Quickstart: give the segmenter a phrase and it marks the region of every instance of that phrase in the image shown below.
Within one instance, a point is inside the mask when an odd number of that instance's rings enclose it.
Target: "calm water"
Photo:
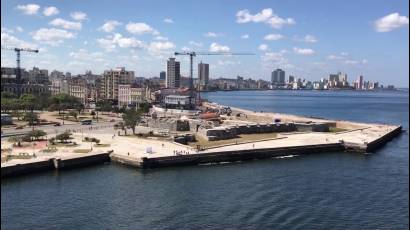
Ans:
[[[405,133],[371,155],[348,153],[332,153],[219,165],[160,169],[141,172],[134,169],[110,164],[83,169],[55,173],[51,172],[1,181],[1,229],[201,229],[205,228],[218,229],[390,229],[409,229],[409,154],[408,133]],[[249,92],[226,92],[208,93],[203,96],[220,103],[260,111],[269,111],[370,122],[401,124],[408,130],[408,92],[352,92],[274,91]]]

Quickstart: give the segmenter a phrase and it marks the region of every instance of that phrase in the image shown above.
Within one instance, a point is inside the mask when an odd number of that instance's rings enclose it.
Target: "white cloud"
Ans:
[[[358,61],[352,60],[345,60],[345,62],[343,63],[350,65],[355,65],[359,63]]]
[[[404,26],[408,26],[409,22],[409,18],[408,17],[399,15],[399,13],[393,13],[376,20],[374,23],[374,27],[377,32],[388,32],[399,28]]]
[[[110,32],[114,31],[117,26],[121,25],[121,23],[117,21],[113,20],[108,20],[110,21],[107,21],[98,29],[103,31],[106,32]]]
[[[271,17],[267,23],[273,28],[278,29],[279,29],[283,27],[285,25],[294,25],[296,23],[294,19],[292,18],[290,18],[284,19],[276,15],[275,14],[272,18]]]
[[[61,27],[65,29],[80,30],[81,30],[82,26],[83,25],[79,22],[74,22],[65,20],[60,18],[55,18],[57,19],[52,20],[49,24],[54,26]]]
[[[131,37],[132,38],[128,38],[124,37],[120,34],[115,34],[113,41],[116,42],[119,47],[124,48],[142,48],[144,45],[145,44],[141,41]]]
[[[254,15],[251,15],[247,9],[242,10],[238,11],[236,15],[237,19],[237,23],[260,22],[265,22],[272,16],[273,12],[271,8],[266,8],[268,9],[263,9],[261,12]]]
[[[32,33],[32,36],[34,40],[45,43],[51,45],[57,45],[62,43],[67,39],[71,39],[75,37],[75,34],[67,31],[66,30],[51,28],[50,29],[46,28],[40,28],[40,29]]]
[[[143,42],[132,37],[122,37],[124,36],[118,33],[117,33],[113,36],[109,36],[105,38],[103,38],[97,39],[97,43],[108,52],[113,51],[117,46],[121,48],[142,48],[146,46]]]
[[[116,43],[112,40],[114,39],[104,38],[100,38],[96,40],[98,41],[97,42],[101,48],[105,49],[107,52],[111,52],[112,51],[116,48]]]
[[[1,32],[4,33],[2,32],[7,33],[11,34],[14,33],[14,30],[4,27],[1,27]]]
[[[362,59],[362,64],[367,64],[368,62],[368,60],[366,59]]]
[[[312,35],[308,35],[310,34],[306,35],[304,38],[304,41],[308,43],[316,43],[318,41],[317,38]]]
[[[238,11],[236,15],[237,19],[236,22],[239,23],[245,23],[252,22],[257,23],[261,22],[265,23],[269,25],[273,28],[278,29],[282,28],[285,25],[291,25],[295,24],[295,20],[292,18],[285,18],[287,19],[282,18],[277,15],[273,14],[273,12],[271,8],[266,8],[268,9],[263,9],[261,12],[254,15],[250,14],[249,10],[246,9]]]
[[[212,43],[210,46],[209,51],[212,52],[229,52],[230,50],[231,49],[227,46],[224,46],[216,43]]]
[[[154,35],[158,35],[159,33],[159,32],[152,28],[152,27],[145,23],[133,23],[131,22],[126,25],[126,30],[131,33],[134,34],[141,34],[150,33]]]
[[[172,42],[168,41],[163,42],[157,41],[159,42],[151,42],[149,45],[148,49],[150,52],[157,53],[164,51],[166,51],[170,49],[174,49],[175,47],[175,46]]]
[[[209,37],[215,38],[220,36],[221,35],[213,32],[206,32],[208,33],[204,34],[204,36]]]
[[[240,64],[240,62],[236,62],[228,60],[219,60],[218,59],[217,64],[223,66],[231,65]]]
[[[99,52],[93,52],[91,53],[84,49],[79,49],[78,51],[74,52],[70,52],[69,55],[71,57],[74,59],[78,60],[87,61],[102,61],[103,59],[103,53]]]
[[[265,36],[264,39],[265,40],[271,40],[269,41],[279,40],[283,38],[284,36],[280,34],[269,34]]]
[[[23,32],[24,31],[22,27],[18,26],[17,25],[16,30],[19,32]]]
[[[187,52],[191,50],[189,47],[187,47],[185,46],[181,48],[182,51]]]
[[[27,42],[21,40],[16,37],[11,35],[8,33],[3,31],[3,29],[2,28],[1,37],[1,45],[7,47],[14,47],[29,48],[36,49],[38,45]]]
[[[202,47],[203,45],[201,42],[189,41],[189,44],[192,45],[199,47]]]
[[[43,14],[46,16],[51,16],[59,14],[59,10],[55,7],[53,6],[49,6],[51,7],[45,7],[43,11]]]
[[[316,52],[312,49],[308,48],[302,48],[294,47],[293,49],[294,53],[301,55],[311,55],[315,53]]]
[[[86,19],[87,19],[87,14],[83,12],[79,11],[75,11],[77,12],[73,12],[69,15],[75,20],[78,21],[82,21]]]
[[[28,15],[32,15],[37,14],[37,13],[40,8],[40,6],[36,4],[28,4],[26,5],[17,5],[16,9],[20,10],[21,11],[25,14]]]
[[[174,23],[173,19],[171,18],[165,18],[164,21],[166,23]]]
[[[287,61],[288,60],[284,57],[283,52],[266,52],[261,58],[263,59],[261,60],[265,62],[282,63],[286,63]]]
[[[268,45],[265,44],[261,44],[258,48],[259,50],[264,51],[268,50]]]
[[[161,41],[168,41],[168,38],[166,37],[161,36],[157,36],[153,39]]]
[[[240,37],[243,39],[248,39],[250,36],[247,34],[245,34]]]
[[[348,53],[346,52],[341,52],[340,55],[344,56],[348,56]]]
[[[344,57],[339,56],[331,54],[332,55],[328,55],[327,58],[329,60],[340,60],[344,58]]]

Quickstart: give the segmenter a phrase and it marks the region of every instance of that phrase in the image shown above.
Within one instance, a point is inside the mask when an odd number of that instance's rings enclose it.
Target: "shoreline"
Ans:
[[[141,169],[175,166],[205,164],[232,161],[242,161],[254,159],[262,159],[274,157],[282,157],[290,155],[300,155],[318,153],[330,151],[368,153],[376,150],[401,133],[403,128],[399,125],[390,125],[370,123],[364,123],[341,120],[333,120],[322,118],[314,118],[295,115],[270,112],[257,112],[235,107],[230,107],[233,113],[246,113],[246,123],[253,124],[271,123],[278,118],[285,122],[311,122],[326,123],[333,127],[349,129],[346,131],[333,133],[319,132],[300,132],[278,133],[276,138],[265,140],[257,140],[240,143],[232,143],[201,150],[197,150],[187,145],[156,139],[145,139],[132,136],[120,136],[115,139],[108,133],[95,133],[91,134],[110,146],[106,148],[100,148],[99,151],[87,154],[71,154],[63,151],[51,156],[27,160],[13,160],[1,164],[3,179],[11,176],[36,172],[39,167],[48,170],[59,170],[65,168],[63,163],[70,159],[73,167],[82,167],[109,161]],[[206,103],[204,106],[221,106],[223,105]],[[186,154],[175,155],[175,151],[186,152]],[[147,148],[151,148],[153,153],[147,153]],[[77,139],[81,137],[78,133],[74,135]]]

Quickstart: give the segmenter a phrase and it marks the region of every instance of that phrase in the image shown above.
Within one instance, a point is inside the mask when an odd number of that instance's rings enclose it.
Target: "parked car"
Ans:
[[[61,126],[61,123],[58,122],[53,125],[55,126]]]
[[[21,125],[18,125],[18,127],[17,125],[15,129],[23,129],[25,127]]]

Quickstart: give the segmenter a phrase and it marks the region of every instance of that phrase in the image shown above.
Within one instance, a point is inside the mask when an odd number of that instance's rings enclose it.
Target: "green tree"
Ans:
[[[2,93],[1,91],[1,96],[2,100],[4,98],[12,99],[13,98],[17,98],[16,94],[15,94],[11,92],[4,91]]]
[[[122,118],[124,122],[125,127],[133,129],[132,130],[134,135],[135,135],[135,128],[138,124],[140,122],[141,116],[141,112],[138,111],[133,108],[129,109],[128,109],[123,113]]]
[[[26,112],[24,115],[23,120],[29,122],[29,125],[32,126],[39,121],[38,115],[33,112]]]
[[[41,137],[43,137],[47,135],[47,133],[45,131],[41,130],[34,130],[30,131],[27,135],[35,139],[36,140],[37,140]]]
[[[137,109],[143,113],[148,113],[151,107],[151,105],[149,103],[145,102],[140,104],[139,103],[139,108]]]
[[[35,96],[31,94],[24,94],[20,96],[21,103],[22,105],[25,110],[30,110],[32,113],[35,108],[36,108],[37,100]]]
[[[83,106],[79,99],[73,96],[66,94],[63,93],[52,96],[50,99],[50,104],[49,109],[58,110],[59,114],[61,114],[61,111],[64,111],[68,109],[77,109],[78,107],[82,107],[83,109]]]
[[[74,117],[77,121],[77,112],[72,110],[71,110],[68,115]]]
[[[71,139],[71,135],[72,135],[70,132],[66,131],[66,132],[56,135],[55,139],[60,141],[61,142],[65,143],[67,140]]]

